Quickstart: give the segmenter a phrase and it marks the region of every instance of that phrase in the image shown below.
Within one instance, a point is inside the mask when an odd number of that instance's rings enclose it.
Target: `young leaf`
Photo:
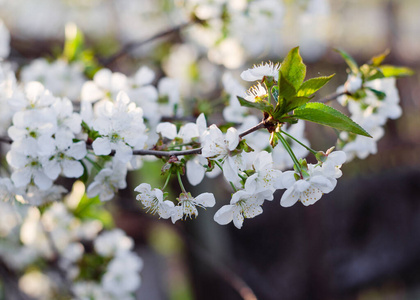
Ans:
[[[299,47],[294,47],[288,54],[284,60],[281,64],[279,72],[279,76],[284,76],[294,87],[297,91],[301,85],[304,80],[306,73],[306,67],[304,63],[303,65],[302,59],[299,53]],[[281,88],[280,91],[281,94]]]
[[[357,64],[355,61],[349,54],[342,50],[338,49],[333,49],[341,55],[349,67],[351,71],[353,74],[357,74],[359,73],[359,69]]]
[[[300,87],[297,93],[297,96],[300,97],[312,95],[314,93],[324,86],[335,74],[333,74],[329,76],[325,76],[314,78],[312,78],[304,82],[303,83]]]
[[[266,113],[271,113],[273,110],[273,106],[267,102],[264,101],[260,102],[251,102],[239,96],[237,96],[238,99],[241,105],[242,106],[246,107],[255,108],[261,111],[268,112]]]
[[[281,71],[279,73],[279,96],[280,98],[289,99],[294,96],[296,95],[296,90],[292,83],[283,75]]]
[[[326,105],[322,103],[312,102],[301,106],[295,109],[293,116],[296,118],[305,120],[332,127],[341,130],[369,137],[371,137],[364,129],[345,115],[331,107]]]
[[[78,57],[81,53],[83,49],[84,43],[84,38],[83,34],[77,26],[73,23],[70,23],[66,25],[65,30],[65,40],[63,54],[65,58],[69,61],[72,61],[77,60]]]
[[[388,50],[387,48],[384,52],[378,55],[373,57],[372,60],[372,65],[375,66],[379,66],[390,52],[389,48]]]
[[[286,113],[292,111],[292,110],[305,104],[311,100],[311,97],[294,97],[287,101],[287,104],[285,110]]]
[[[386,96],[386,93],[383,92],[369,87],[368,89],[372,91],[376,96],[379,100],[383,100]]]
[[[385,77],[397,77],[410,76],[414,74],[414,72],[412,69],[405,67],[400,67],[388,65],[383,65],[379,67]]]

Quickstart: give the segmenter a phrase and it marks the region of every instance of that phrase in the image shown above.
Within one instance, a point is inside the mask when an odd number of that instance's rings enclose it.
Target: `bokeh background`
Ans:
[[[230,299],[293,299],[420,299],[420,76],[420,0],[274,0],[260,2],[272,9],[272,21],[233,27],[226,38],[215,44],[212,36],[220,24],[210,22],[210,29],[201,29],[196,25],[177,31],[131,51],[109,64],[111,70],[131,74],[144,64],[150,67],[160,76],[168,75],[181,81],[183,100],[192,103],[194,108],[211,105],[213,119],[220,120],[220,106],[210,104],[221,98],[221,75],[227,70],[239,77],[240,72],[255,63],[269,60],[280,61],[291,48],[299,45],[310,76],[336,74],[335,78],[316,96],[321,98],[335,91],[347,78],[345,62],[331,49],[340,48],[351,54],[360,64],[389,48],[391,52],[385,63],[407,66],[415,70],[417,75],[397,80],[404,115],[400,119],[387,121],[385,136],[378,143],[378,154],[342,166],[344,176],[339,180],[337,188],[314,205],[307,207],[297,204],[289,209],[279,206],[280,190],[272,202],[265,202],[263,214],[246,222],[240,231],[231,224],[222,227],[213,221],[214,212],[230,200],[230,189],[221,178],[209,179],[196,187],[190,187],[191,192],[214,191],[217,201],[216,207],[202,211],[196,220],[187,220],[174,225],[169,221],[146,214],[135,200],[132,189],[141,182],[160,184],[160,163],[147,162],[141,171],[129,174],[129,187],[108,204],[118,225],[136,240],[136,250],[145,261],[138,299],[162,300],[167,299]],[[65,24],[73,21],[85,34],[87,43],[101,59],[109,57],[128,43],[142,40],[187,21],[193,11],[199,17],[214,17],[213,5],[221,1],[205,1],[131,0],[2,0],[0,4],[0,17],[11,32],[11,60],[22,65],[38,57],[53,57],[62,47]],[[336,142],[334,131],[315,125],[307,127],[306,134],[314,149],[325,149]],[[242,1],[232,1],[233,5],[243,5]]]

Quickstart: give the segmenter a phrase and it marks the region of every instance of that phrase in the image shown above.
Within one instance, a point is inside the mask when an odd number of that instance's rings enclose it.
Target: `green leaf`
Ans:
[[[307,96],[311,95],[317,91],[321,88],[328,82],[332,79],[331,78],[336,74],[333,74],[329,76],[322,76],[320,77],[312,78],[304,82],[303,83],[300,87],[297,93],[297,96],[301,97],[303,96]]]
[[[294,110],[293,116],[296,118],[313,122],[323,125],[329,126],[336,129],[346,131],[364,136],[371,137],[364,129],[345,115],[331,107],[322,103],[312,102],[304,105]]]
[[[379,67],[385,77],[398,77],[411,76],[414,74],[414,70],[411,69],[407,67],[400,67],[389,65],[383,65]]]
[[[248,101],[243,98],[239,96],[237,96],[238,99],[241,105],[242,106],[246,107],[255,108],[261,111],[268,112],[266,113],[271,113],[273,110],[273,106],[267,102],[264,101],[260,102],[252,102]]]
[[[354,74],[358,74],[359,72],[359,68],[356,62],[349,54],[342,50],[338,49],[333,49],[341,55],[349,67],[352,73]]]
[[[388,55],[389,55],[390,51],[389,49],[386,49],[384,52],[376,56],[372,57],[371,61],[373,66],[379,66]]]
[[[74,23],[70,23],[66,25],[65,30],[65,41],[63,53],[64,56],[68,61],[72,61],[77,60],[78,56],[79,57],[83,50],[84,44],[84,38],[83,34],[79,29]]]
[[[288,54],[282,63],[280,67],[279,74],[284,76],[294,87],[297,91],[305,79],[306,72],[306,67],[302,60],[302,59],[299,53],[299,47],[294,47]],[[281,94],[281,88],[280,91]]]
[[[386,93],[383,92],[369,87],[368,89],[372,91],[376,96],[379,100],[383,100],[386,96]]]
[[[288,101],[285,109],[286,113],[292,111],[292,110],[305,104],[311,100],[311,97],[294,97]]]
[[[292,83],[287,79],[281,71],[280,70],[279,77],[279,97],[281,98],[288,99],[296,95],[296,90]]]
[[[90,198],[85,194],[80,201],[74,212],[75,216],[83,220],[90,220],[95,219],[93,220],[98,220],[102,223],[104,227],[108,229],[114,226],[113,218],[109,211],[104,207],[104,202],[101,202],[98,196],[94,197],[95,198]]]

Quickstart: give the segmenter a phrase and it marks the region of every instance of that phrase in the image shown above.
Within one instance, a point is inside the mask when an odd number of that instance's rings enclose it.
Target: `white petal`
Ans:
[[[186,166],[186,172],[187,178],[190,184],[194,186],[198,185],[203,179],[205,175],[205,169],[202,164],[206,162],[207,161],[204,157],[200,156],[197,155],[194,159],[187,161]]]
[[[239,135],[237,129],[232,127],[230,128],[229,128],[226,134],[226,140],[228,147],[229,150],[231,151],[235,150],[239,143]]]
[[[295,191],[294,187],[291,187],[284,192],[280,201],[281,206],[285,207],[289,207],[293,205],[298,201],[299,197],[298,193]]]
[[[221,225],[225,225],[229,223],[233,220],[233,211],[235,206],[233,205],[224,205],[218,210],[214,216],[214,221]]]
[[[211,193],[203,193],[199,195],[198,195],[195,199],[196,202],[206,207],[213,207],[215,204],[215,198],[213,194]]]
[[[171,140],[175,139],[175,138],[177,135],[177,130],[175,125],[171,123],[167,122],[162,122],[164,123],[159,123],[156,128],[156,132],[161,134],[162,136],[167,138]]]
[[[111,153],[111,146],[110,141],[108,138],[104,138],[98,137],[100,138],[97,138],[93,141],[92,146],[95,154],[98,155],[107,155]]]
[[[52,180],[50,179],[41,171],[36,170],[35,172],[34,170],[34,182],[40,189],[41,190],[45,190],[49,189],[52,185]]]
[[[62,162],[63,174],[65,177],[72,178],[77,178],[83,175],[84,170],[82,164],[78,161],[66,160]]]

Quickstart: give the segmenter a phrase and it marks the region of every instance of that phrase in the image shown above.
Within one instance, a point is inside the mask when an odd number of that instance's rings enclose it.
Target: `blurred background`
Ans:
[[[420,299],[420,103],[419,99],[420,89],[420,0],[264,0],[251,2],[249,9],[238,18],[232,11],[244,12],[247,1],[139,0],[0,0],[0,17],[11,33],[11,61],[23,66],[38,57],[53,58],[62,48],[65,24],[73,21],[85,35],[86,43],[110,70],[131,74],[145,64],[162,77],[166,75],[180,80],[183,102],[193,103],[191,112],[196,114],[199,108],[210,106],[211,116],[220,121],[221,108],[211,104],[221,97],[221,75],[228,70],[239,80],[240,72],[261,61],[280,61],[291,48],[299,45],[309,76],[336,74],[333,80],[316,95],[316,99],[332,93],[347,80],[346,64],[333,48],[341,48],[351,54],[360,65],[389,47],[391,51],[385,62],[389,64],[407,66],[415,70],[417,75],[397,80],[403,114],[400,119],[388,121],[384,137],[379,141],[377,154],[362,160],[355,160],[342,168],[344,174],[335,190],[310,208],[297,204],[289,209],[279,206],[282,191],[277,192],[272,202],[265,201],[263,215],[246,221],[241,231],[230,224],[222,227],[213,221],[213,214],[230,200],[230,187],[220,178],[208,179],[196,187],[188,187],[194,195],[204,191],[214,191],[217,203],[215,207],[201,212],[197,219],[174,224],[143,212],[132,191],[139,183],[146,181],[156,186],[161,185],[160,163],[146,161],[142,170],[129,174],[129,186],[108,204],[117,225],[135,239],[137,251],[143,259],[142,283],[137,299],[165,300],[249,299],[359,299]],[[135,47],[112,61],[106,60],[127,44],[142,40],[189,21],[192,15],[209,21],[204,25],[194,24],[139,47]],[[306,135],[314,149],[325,149],[335,143],[336,135],[332,130],[315,125],[306,127]],[[230,18],[215,18],[224,10],[231,12]]]

